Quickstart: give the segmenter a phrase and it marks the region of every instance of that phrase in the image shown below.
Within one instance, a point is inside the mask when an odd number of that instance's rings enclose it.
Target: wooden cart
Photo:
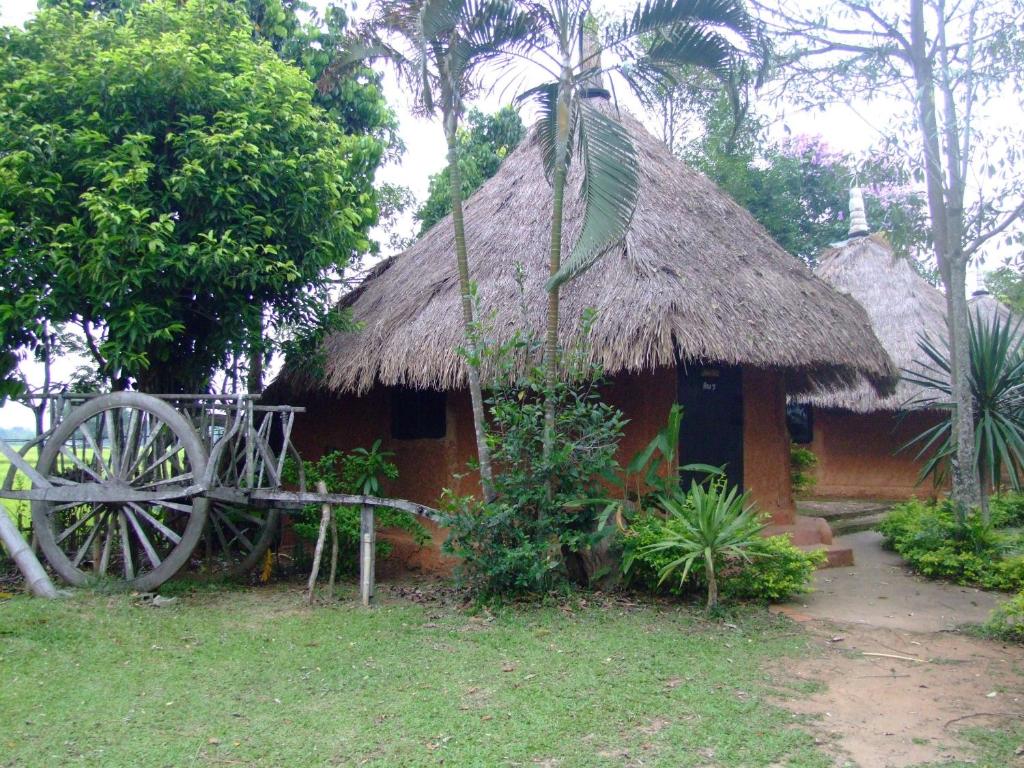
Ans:
[[[52,397],[53,427],[40,438],[16,450],[0,439],[0,450],[12,463],[0,489],[0,498],[31,500],[33,530],[46,560],[57,574],[71,584],[81,586],[108,579],[122,581],[137,590],[153,590],[193,561],[232,575],[248,571],[260,562],[278,531],[279,515],[311,504],[356,505],[362,509],[361,590],[364,604],[372,597],[375,543],[373,509],[384,506],[435,518],[433,509],[404,500],[307,491],[301,461],[290,440],[296,416],[303,408],[260,405],[256,397],[244,395],[153,395],[134,392],[103,394],[64,394]],[[15,487],[19,470],[32,483],[29,489]],[[35,466],[25,458],[41,444]]]

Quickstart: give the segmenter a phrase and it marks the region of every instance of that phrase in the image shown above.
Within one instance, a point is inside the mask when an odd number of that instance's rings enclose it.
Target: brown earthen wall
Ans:
[[[790,444],[785,415],[785,388],[783,375],[779,371],[745,368],[743,372],[744,416],[744,485],[763,512],[769,514],[774,525],[789,525],[795,521],[795,508],[791,488],[789,448]]]
[[[379,387],[363,396],[315,397],[303,402],[308,412],[297,417],[293,440],[305,459],[314,459],[331,450],[350,450],[381,438],[384,449],[394,452],[400,476],[383,487],[384,494],[437,507],[442,491],[447,487],[460,494],[471,494],[478,490],[477,476],[466,468],[476,451],[468,391],[449,393],[447,400],[447,433],[443,439],[419,440],[397,440],[390,438],[390,390]],[[783,377],[777,372],[745,369],[743,374],[744,408],[744,484],[760,507],[781,525],[792,522],[794,512],[789,483],[788,438],[785,425]],[[671,405],[676,401],[677,385],[675,368],[661,368],[652,373],[625,374],[614,377],[605,392],[606,401],[620,408],[629,420],[620,446],[619,459],[623,465],[665,425]],[[418,548],[403,531],[385,534],[396,548],[384,567],[428,571],[447,571],[453,563],[439,552],[445,532],[427,521],[435,546]]]
[[[906,414],[902,419],[895,413],[884,411],[862,414],[839,410],[814,408],[813,441],[809,446],[819,460],[814,472],[816,481],[810,495],[818,498],[895,500],[914,496],[925,497],[933,495],[935,491],[930,479],[918,485],[917,480],[922,462],[915,459],[916,448],[898,452],[898,448],[937,422],[937,416],[925,413]]]

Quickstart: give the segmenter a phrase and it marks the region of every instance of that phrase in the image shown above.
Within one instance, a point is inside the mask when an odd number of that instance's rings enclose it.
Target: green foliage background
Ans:
[[[462,183],[463,199],[467,198],[485,181],[494,175],[509,152],[515,149],[525,134],[525,128],[517,112],[511,107],[505,107],[489,116],[476,109],[471,109],[466,116],[465,121],[468,127],[460,130],[457,140]],[[451,185],[447,167],[440,172],[431,176],[426,200],[413,216],[421,224],[419,234],[424,234],[451,211]]]
[[[265,307],[272,327],[314,327],[327,307],[326,280],[331,272],[371,247],[366,232],[378,217],[372,179],[385,147],[379,134],[348,135],[343,131],[344,93],[319,108],[309,75],[285,62],[257,33],[243,7],[217,0],[180,3],[157,0],[109,15],[85,14],[68,4],[42,10],[25,28],[0,30],[0,354],[31,341],[35,321],[75,322],[94,332],[94,351],[107,375],[131,376],[145,389],[175,391],[200,386],[234,346],[245,344]],[[373,114],[347,115],[363,131],[387,116],[377,96],[368,108]],[[288,32],[278,23],[270,33]]]

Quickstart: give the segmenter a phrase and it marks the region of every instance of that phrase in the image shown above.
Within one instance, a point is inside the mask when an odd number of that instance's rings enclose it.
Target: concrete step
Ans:
[[[806,551],[823,550],[826,554],[826,560],[818,567],[821,569],[854,566],[854,554],[851,548],[838,545],[819,545],[806,545],[798,546],[799,549]]]
[[[822,517],[828,524],[834,535],[842,535],[872,529],[884,519],[892,505],[892,502],[849,500],[802,500],[797,504],[798,514]]]
[[[830,526],[835,536],[845,535],[873,529],[886,518],[888,512],[885,512],[876,514],[830,521]]]
[[[801,500],[797,502],[798,514],[825,518],[828,522],[850,518],[854,518],[885,513],[891,508],[892,503],[871,501],[835,500]]]

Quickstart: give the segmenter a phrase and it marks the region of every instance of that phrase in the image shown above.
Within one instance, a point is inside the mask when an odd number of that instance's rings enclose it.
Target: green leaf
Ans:
[[[583,226],[578,239],[568,258],[564,260],[561,268],[547,283],[547,290],[554,290],[567,281],[583,273],[606,251],[624,238],[635,210],[639,193],[639,167],[636,151],[626,129],[616,120],[606,115],[588,99],[579,101],[578,140],[578,152],[584,165],[583,194],[585,205]]]

